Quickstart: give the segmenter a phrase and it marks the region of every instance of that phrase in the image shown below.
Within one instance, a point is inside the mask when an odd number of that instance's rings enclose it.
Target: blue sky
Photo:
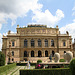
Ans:
[[[56,25],[58,25],[61,32],[61,33],[65,33],[66,31],[70,31],[69,32],[73,39],[74,37],[75,39],[75,0],[0,0],[0,48],[1,50],[2,40],[1,40],[3,33],[5,36],[10,29],[12,32],[16,32],[16,28],[18,23],[20,27],[27,26],[29,24],[44,24],[48,26],[49,27],[56,27]]]

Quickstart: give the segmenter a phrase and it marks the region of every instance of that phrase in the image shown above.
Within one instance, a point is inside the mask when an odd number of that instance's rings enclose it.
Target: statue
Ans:
[[[60,54],[59,53],[55,53],[54,56],[55,58],[55,62],[59,62],[60,56]]]
[[[73,53],[70,51],[69,51],[64,54],[64,58],[66,62],[70,62],[71,61],[73,57]]]
[[[52,55],[51,53],[49,57],[50,61],[51,63],[52,61]]]

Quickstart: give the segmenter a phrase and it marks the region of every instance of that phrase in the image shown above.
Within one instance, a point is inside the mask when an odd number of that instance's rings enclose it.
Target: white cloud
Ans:
[[[49,27],[52,26],[52,27],[57,23],[63,18],[64,18],[64,15],[62,10],[58,9],[57,10],[55,14],[56,15],[52,15],[50,11],[48,10],[49,9],[45,10],[45,12],[39,11],[34,11],[34,15],[32,19],[32,20],[38,22],[36,23],[45,24],[49,26]]]
[[[0,32],[0,52],[2,48],[2,34]]]
[[[75,5],[72,10],[73,11],[72,15],[75,16]]]
[[[60,28],[61,33],[66,33],[64,32],[68,31],[70,35],[71,35],[74,40],[75,36],[75,20],[74,18],[73,23],[69,24],[66,25]]]
[[[10,24],[14,25],[16,23],[16,19],[19,17],[21,17],[24,16],[22,17],[26,16],[27,12],[30,10],[35,11],[36,10],[40,10],[41,9],[43,5],[39,3],[38,4],[38,0],[9,0],[11,1],[7,0],[0,0],[0,28],[1,30],[1,26],[3,23],[7,23],[8,18],[12,20],[12,23]]]

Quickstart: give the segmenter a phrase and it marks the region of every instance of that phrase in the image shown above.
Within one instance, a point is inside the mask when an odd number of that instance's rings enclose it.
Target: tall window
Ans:
[[[14,51],[12,51],[12,56],[14,56]]]
[[[12,41],[12,46],[14,46],[14,41]]]
[[[54,40],[51,40],[51,46],[54,46]]]
[[[38,43],[38,47],[41,47],[41,40],[39,38]]]
[[[66,46],[66,44],[64,40],[63,42],[63,46]]]
[[[27,40],[25,38],[24,43],[24,47],[27,47]]]
[[[45,40],[45,47],[48,47],[48,40]]]
[[[35,44],[33,38],[31,41],[31,47],[34,47]]]
[[[31,57],[34,57],[34,51],[31,51]]]
[[[24,57],[27,57],[27,51],[24,51]]]

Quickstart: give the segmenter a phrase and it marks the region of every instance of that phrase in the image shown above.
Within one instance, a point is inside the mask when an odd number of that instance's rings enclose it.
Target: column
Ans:
[[[31,57],[31,51],[27,51],[29,52],[29,57]]]
[[[43,38],[42,41],[42,48],[45,47],[44,40]]]
[[[31,46],[31,39],[26,39],[28,40],[28,44],[27,42],[28,45],[28,48],[32,47]]]
[[[50,39],[48,39],[48,47],[50,47]]]
[[[35,48],[39,47],[38,46],[38,39],[34,39],[35,41]]]

